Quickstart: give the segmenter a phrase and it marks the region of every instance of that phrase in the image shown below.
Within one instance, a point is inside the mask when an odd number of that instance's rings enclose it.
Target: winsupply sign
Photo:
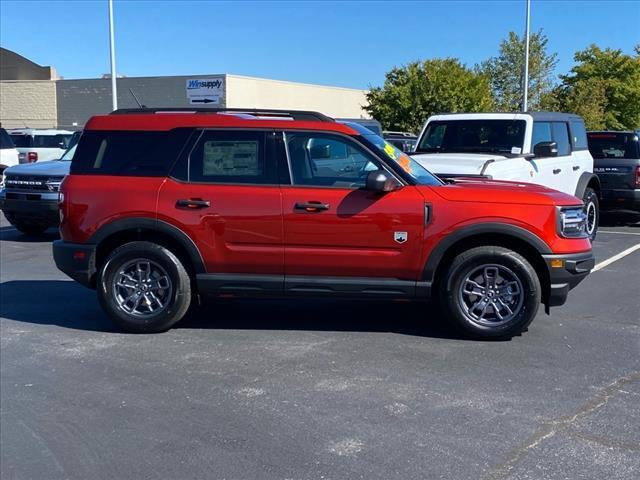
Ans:
[[[190,79],[186,80],[186,94],[190,104],[210,104],[219,105],[222,97],[223,97],[223,79],[219,78],[215,79]]]

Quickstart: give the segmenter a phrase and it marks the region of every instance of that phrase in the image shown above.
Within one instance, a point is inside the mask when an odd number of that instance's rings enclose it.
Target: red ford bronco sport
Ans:
[[[330,296],[384,299],[436,299],[453,325],[476,338],[508,338],[525,330],[543,302],[547,307],[564,304],[567,295],[595,266],[580,199],[538,185],[458,178],[445,183],[378,136],[354,123],[339,123],[319,113],[294,111],[137,109],[93,117],[86,126],[60,194],[61,240],[54,242],[53,251],[58,268],[81,283],[97,290],[99,302],[116,324],[131,332],[163,332],[180,320],[199,296]]]

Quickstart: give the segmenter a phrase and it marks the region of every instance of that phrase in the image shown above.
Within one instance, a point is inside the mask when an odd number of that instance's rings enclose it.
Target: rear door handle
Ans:
[[[574,166],[572,167],[573,171],[576,171],[580,169],[580,166]]]
[[[330,205],[315,201],[309,202],[299,202],[295,204],[294,209],[309,212],[316,212],[328,210]]]
[[[180,199],[176,201],[176,207],[180,208],[195,209],[200,209],[210,207],[210,200],[197,199],[193,199]]]
[[[553,174],[559,174],[561,171],[561,169],[554,169],[553,172]]]

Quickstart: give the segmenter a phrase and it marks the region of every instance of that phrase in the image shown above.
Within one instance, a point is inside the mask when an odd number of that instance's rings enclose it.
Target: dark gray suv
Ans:
[[[601,185],[601,204],[603,208],[622,208],[640,211],[640,153],[639,132],[627,131],[596,131],[588,133],[588,141],[590,153],[594,159],[594,172],[598,175]]]

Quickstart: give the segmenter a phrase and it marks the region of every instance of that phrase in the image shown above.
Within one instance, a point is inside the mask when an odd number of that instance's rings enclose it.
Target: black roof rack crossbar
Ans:
[[[179,112],[184,113],[210,114],[214,113],[237,113],[263,117],[288,117],[294,120],[332,122],[335,120],[321,113],[312,111],[292,110],[262,109],[228,108],[185,107],[175,107],[157,108],[127,108],[114,110],[111,114],[142,114],[165,113]]]

